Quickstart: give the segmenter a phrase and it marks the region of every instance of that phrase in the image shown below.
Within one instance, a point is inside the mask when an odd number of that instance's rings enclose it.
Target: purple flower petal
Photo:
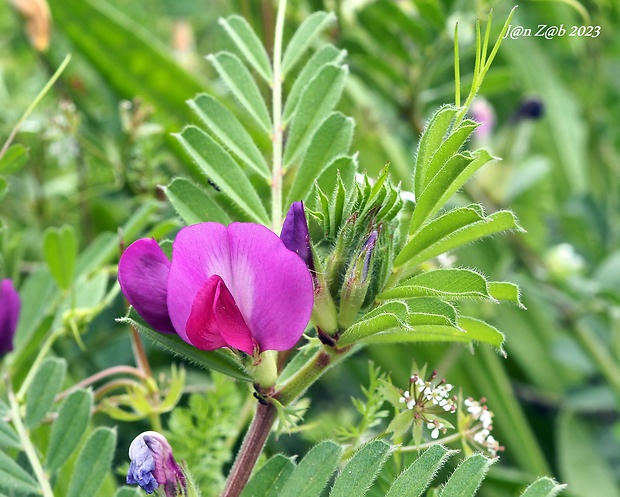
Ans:
[[[19,294],[15,289],[10,279],[3,279],[0,283],[0,353],[7,353],[13,350],[13,339],[17,326],[21,305]]]
[[[313,302],[313,290],[311,276],[303,261],[294,253],[286,248],[280,238],[264,226],[250,223],[233,223],[228,227],[215,223],[202,223],[181,229],[173,245],[173,259],[168,280],[168,307],[173,325],[182,338],[198,347],[191,339],[200,335],[199,328],[216,320],[221,338],[230,346],[251,353],[255,342],[261,350],[288,350],[298,341],[309,320]],[[207,282],[214,274],[221,278],[219,298],[215,298],[215,289],[208,287]],[[215,317],[198,317],[198,308],[188,323],[194,306],[209,307]],[[217,339],[211,327],[202,337],[215,344]],[[228,308],[235,302],[241,316],[221,310],[221,306]],[[251,345],[240,322],[245,322],[251,333]],[[225,294],[223,287],[229,291],[230,299]]]
[[[236,348],[249,354],[253,353],[254,345],[251,332],[244,320],[237,306],[233,297],[220,276],[212,275],[198,293],[193,304],[191,313],[186,326],[186,332],[192,344],[203,350],[214,350],[218,348],[228,346]]]
[[[287,350],[293,347],[301,336],[310,318],[314,297],[312,278],[305,264],[300,257],[288,249],[277,235],[264,226],[250,223],[234,223],[229,226],[231,262],[233,278],[231,284],[227,284],[260,350]]]
[[[314,263],[310,243],[310,236],[304,209],[303,202],[292,203],[284,221],[280,237],[286,247],[299,255],[306,264],[308,268],[312,271],[314,270]]]
[[[174,333],[175,329],[169,317],[167,305],[167,283],[170,266],[170,262],[158,244],[154,239],[140,239],[129,246],[122,255],[118,267],[118,279],[123,293],[129,302],[151,327],[159,332]]]

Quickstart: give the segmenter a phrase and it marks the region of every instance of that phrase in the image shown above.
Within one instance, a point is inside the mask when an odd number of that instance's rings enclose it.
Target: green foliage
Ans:
[[[238,434],[239,425],[244,421],[239,416],[242,411],[243,399],[236,385],[221,374],[211,373],[212,383],[205,393],[190,395],[187,401],[187,407],[178,406],[171,413],[165,436],[174,448],[175,456],[187,464],[198,487],[202,489],[205,497],[217,495],[224,481],[223,467],[232,459],[233,444]]]
[[[66,370],[66,361],[62,359],[47,357],[41,365],[35,376],[27,398],[26,406],[25,425],[31,429],[37,426],[41,422],[52,406],[56,396],[62,387]]]
[[[67,497],[78,497],[86,495],[95,495],[104,480],[107,471],[111,463],[116,444],[116,431],[106,427],[99,427],[92,432],[85,442],[78,455],[73,474],[69,486]]]

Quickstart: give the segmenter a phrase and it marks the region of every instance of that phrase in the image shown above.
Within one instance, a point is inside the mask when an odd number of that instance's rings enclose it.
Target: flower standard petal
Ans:
[[[203,350],[212,350],[222,347],[231,346],[252,355],[254,347],[251,332],[244,320],[237,306],[233,297],[220,276],[212,275],[197,294],[193,304],[190,316],[187,321],[186,330],[187,335],[192,344]]]
[[[231,281],[224,280],[231,292],[260,350],[287,350],[293,347],[301,336],[309,320],[313,304],[313,287],[312,278],[308,269],[300,257],[286,247],[280,238],[264,226],[250,223],[233,223],[228,228],[230,239],[230,256],[232,276]]]
[[[168,307],[171,320],[179,335],[187,342],[192,343],[186,332],[186,325],[191,313],[196,297],[207,281],[214,274],[220,276],[228,287],[231,278],[228,234],[226,227],[218,223],[208,222],[189,226],[180,230],[173,244],[173,253],[168,282]]]
[[[21,305],[19,294],[15,289],[10,279],[3,279],[0,283],[0,354],[9,352],[13,350],[13,339],[17,326]]]
[[[151,327],[160,332],[174,333],[175,329],[169,317],[167,305],[167,284],[170,262],[158,244],[154,239],[140,239],[129,246],[123,253],[119,262],[118,271],[118,279],[123,293],[129,302]]]

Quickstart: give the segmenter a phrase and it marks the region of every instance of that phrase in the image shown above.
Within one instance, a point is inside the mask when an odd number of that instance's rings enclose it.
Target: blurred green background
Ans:
[[[495,433],[506,450],[482,488],[482,496],[512,495],[534,477],[549,474],[570,485],[566,495],[620,497],[620,203],[620,4],[614,0],[522,1],[511,24],[533,29],[531,36],[505,40],[480,92],[494,113],[494,126],[477,141],[503,160],[486,166],[453,202],[481,202],[489,212],[505,207],[514,210],[528,234],[506,235],[471,245],[451,255],[454,265],[480,268],[492,279],[519,283],[527,310],[489,304],[471,310],[506,333],[507,360],[480,346],[474,353],[460,345],[372,347],[328,374],[312,392],[315,401],[307,419],[336,424],[354,417],[348,396],[358,396],[367,379],[369,357],[391,375],[395,383],[406,383],[412,362],[425,363],[472,396],[486,398],[495,415]],[[41,265],[41,234],[47,227],[69,224],[76,228],[81,251],[104,233],[126,226],[125,244],[149,231],[163,237],[180,225],[158,189],[176,175],[190,176],[210,188],[169,135],[195,119],[184,101],[205,90],[228,99],[204,55],[229,47],[217,18],[235,13],[246,17],[268,48],[272,45],[276,6],[270,1],[78,0],[15,0],[0,11],[0,136],[6,136],[68,52],[73,58],[66,72],[21,128],[16,140],[29,152],[1,174],[8,176],[9,188],[1,202],[3,273],[18,281]],[[373,174],[390,160],[392,174],[408,190],[416,144],[426,120],[438,106],[454,101],[453,33],[455,21],[459,24],[462,93],[466,95],[473,68],[475,18],[486,21],[492,8],[496,37],[514,1],[426,0],[379,1],[291,0],[287,11],[286,40],[306,16],[317,10],[335,11],[339,22],[325,34],[327,40],[347,51],[350,74],[340,110],[357,121],[353,149],[359,151],[360,166]],[[69,339],[56,347],[69,359],[76,379],[110,365],[133,361],[126,332],[112,321],[124,313],[120,300],[90,323],[84,352]],[[303,451],[326,432],[317,430],[295,437],[282,437],[271,450]],[[566,34],[549,39],[533,36],[539,25],[564,26]],[[572,26],[600,26],[599,37],[570,36]],[[524,112],[523,102],[538,102],[544,110],[538,119]],[[166,367],[171,358],[159,350],[149,349],[155,365]],[[126,225],[139,208],[143,218],[133,233]],[[191,372],[194,383],[206,382],[202,373]],[[102,417],[100,422],[113,425],[115,421]],[[46,28],[46,7],[52,15]],[[115,249],[106,256],[114,263]]]

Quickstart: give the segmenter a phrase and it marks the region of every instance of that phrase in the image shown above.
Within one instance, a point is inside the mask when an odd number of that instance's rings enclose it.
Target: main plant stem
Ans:
[[[249,479],[256,462],[262,451],[276,417],[276,407],[272,404],[263,404],[258,403],[255,415],[238,454],[230,473],[224,490],[220,497],[238,497],[243,490]]]
[[[272,230],[276,233],[280,232],[282,220],[282,188],[283,166],[282,158],[283,146],[282,113],[282,76],[281,71],[282,49],[282,42],[286,5],[286,0],[279,0],[275,29],[273,56],[272,108],[273,132],[272,137],[273,143],[272,166],[272,179],[271,183],[272,193]]]

